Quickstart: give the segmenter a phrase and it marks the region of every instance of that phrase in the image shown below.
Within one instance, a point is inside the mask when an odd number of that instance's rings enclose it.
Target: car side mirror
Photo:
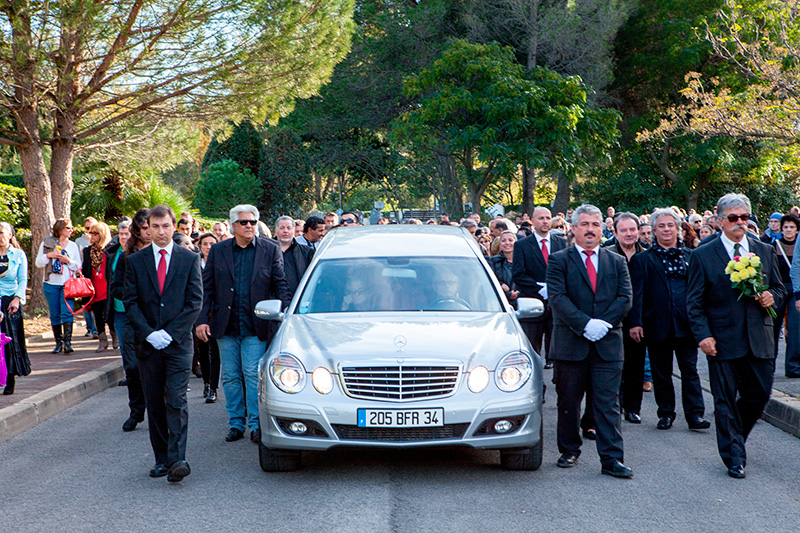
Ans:
[[[544,305],[542,301],[534,298],[523,298],[517,298],[517,307],[516,314],[519,319],[523,319],[536,318],[540,316],[544,313]]]
[[[283,304],[281,300],[264,300],[258,302],[255,307],[255,315],[257,318],[265,320],[282,321],[284,314],[281,310]]]

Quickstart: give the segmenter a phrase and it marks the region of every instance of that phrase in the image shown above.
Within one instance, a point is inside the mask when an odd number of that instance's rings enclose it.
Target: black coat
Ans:
[[[717,355],[713,359],[724,360],[740,358],[751,352],[758,358],[768,359],[775,357],[773,326],[773,320],[762,306],[753,298],[743,297],[739,299],[740,291],[733,289],[725,268],[730,259],[720,237],[693,251],[690,257],[687,302],[691,329],[698,342],[710,337],[716,340]],[[775,301],[774,307],[779,308],[786,298],[786,290],[781,280],[774,247],[747,235],[750,252],[760,257],[762,264],[761,274]]]
[[[642,327],[644,331],[644,340],[646,344],[651,346],[663,342],[668,335],[673,319],[669,311],[675,306],[686,306],[686,301],[680,302],[672,302],[672,296],[666,271],[662,261],[651,248],[633,256],[629,264],[633,294],[633,304],[627,319],[629,328]],[[692,251],[683,246],[682,250],[685,260],[689,261]]]
[[[548,266],[543,257],[535,234],[515,242],[513,257],[513,279],[520,293],[520,297],[534,298],[542,300],[539,292],[541,288],[538,282],[544,283],[546,279]],[[548,250],[550,259],[554,253],[567,248],[566,239],[557,235],[549,234],[550,244]]]
[[[604,361],[623,361],[623,345],[622,322],[632,305],[632,291],[628,269],[624,258],[605,248],[598,248],[598,264],[597,293],[593,292],[585,265],[580,256],[577,248],[571,247],[550,255],[546,279],[554,323],[550,353],[552,360],[581,361],[588,357],[592,343],[582,335],[589,320],[593,318],[604,320],[614,326],[604,337],[595,343],[598,354]]]
[[[234,298],[234,270],[233,247],[237,241],[232,238],[213,245],[210,250],[203,273],[204,298],[201,312],[197,325],[208,324],[212,338],[220,339],[224,336],[229,322]],[[281,247],[275,241],[262,237],[256,237],[255,255],[249,297],[254,313],[256,304],[261,300],[280,299],[284,307],[289,305],[289,290],[284,271]],[[254,323],[256,334],[261,341],[269,340],[274,331],[271,321],[255,319]]]
[[[203,291],[200,256],[178,245],[174,245],[164,286],[163,294],[159,294],[159,289],[153,247],[149,246],[125,258],[124,291],[124,301],[128,324],[132,324],[134,335],[134,342],[141,347],[141,352],[136,355],[144,360],[156,350],[145,339],[154,331],[163,329],[174,339],[162,352],[176,355],[193,353],[193,343],[192,328],[200,310],[203,299]]]
[[[293,240],[293,243],[286,252],[291,253],[294,263],[294,273],[287,272],[288,266],[284,261],[284,267],[287,280],[296,280],[288,285],[289,293],[288,297],[290,301],[293,296],[299,284],[299,283],[312,260],[315,250],[309,246],[300,244],[297,240]]]

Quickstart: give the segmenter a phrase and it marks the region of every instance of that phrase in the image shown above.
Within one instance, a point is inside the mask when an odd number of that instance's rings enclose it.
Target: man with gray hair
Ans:
[[[683,411],[690,430],[700,430],[710,428],[710,422],[704,419],[704,405],[699,375],[697,369],[697,345],[692,335],[687,312],[687,281],[690,250],[681,244],[678,238],[681,230],[681,220],[672,209],[656,209],[650,218],[655,239],[652,247],[633,257],[629,265],[634,296],[632,309],[628,317],[630,342],[649,348],[655,399],[658,406],[658,430],[670,430],[676,417],[675,394],[672,377],[673,369],[673,352],[680,368]]]
[[[209,337],[216,339],[219,347],[225,397],[230,427],[225,440],[231,442],[242,439],[247,425],[251,429],[250,440],[260,442],[261,433],[258,411],[258,363],[274,333],[269,322],[254,319],[255,305],[261,300],[280,299],[285,306],[289,304],[288,290],[280,247],[274,241],[254,234],[259,215],[258,209],[251,205],[239,205],[230,210],[230,220],[234,237],[211,246],[203,273],[203,305],[196,329],[197,338],[207,343]]]
[[[470,218],[467,218],[460,222],[460,227],[466,228],[470,233],[474,237],[476,231],[478,227],[478,225],[475,221]]]
[[[747,223],[751,216],[751,203],[745,195],[731,193],[721,197],[716,207],[723,231],[719,238],[697,248],[692,254],[689,261],[687,303],[690,326],[700,348],[707,355],[711,388],[714,399],[716,430],[719,453],[728,470],[728,475],[737,479],[745,478],[746,461],[745,442],[770,397],[773,377],[775,353],[773,331],[773,319],[767,310],[774,305],[778,308],[785,299],[786,291],[781,279],[775,249],[748,234]],[[764,285],[769,288],[753,296],[745,296],[732,286],[731,279],[725,271],[730,260],[754,253],[760,260]]]

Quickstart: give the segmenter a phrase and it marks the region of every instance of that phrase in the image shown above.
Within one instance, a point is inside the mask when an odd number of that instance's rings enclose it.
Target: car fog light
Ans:
[[[489,382],[489,372],[487,368],[483,366],[478,366],[470,372],[468,380],[468,389],[474,393],[479,393],[486,389]]]
[[[333,387],[333,379],[331,374],[325,367],[317,367],[312,374],[312,384],[317,391],[322,394],[327,394],[331,392]]]
[[[307,426],[302,422],[297,421],[290,424],[289,428],[292,433],[299,435],[305,434],[308,430]]]
[[[494,429],[496,433],[505,433],[512,429],[513,425],[509,420],[500,420],[494,424]]]

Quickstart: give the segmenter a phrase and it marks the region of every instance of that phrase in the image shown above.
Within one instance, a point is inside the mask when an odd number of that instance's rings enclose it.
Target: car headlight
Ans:
[[[489,382],[489,372],[487,368],[483,366],[478,366],[469,373],[468,382],[468,389],[474,393],[479,393],[486,389]]]
[[[498,365],[495,374],[495,382],[499,389],[506,392],[512,392],[518,390],[527,382],[531,375],[533,370],[531,358],[520,352],[510,354],[503,358]]]
[[[281,390],[291,394],[300,392],[303,388],[306,380],[304,368],[298,359],[293,356],[283,354],[275,357],[270,363],[270,375],[274,384]]]
[[[327,394],[331,392],[333,388],[333,379],[330,371],[323,367],[317,367],[312,374],[312,384],[317,391],[322,394]]]

